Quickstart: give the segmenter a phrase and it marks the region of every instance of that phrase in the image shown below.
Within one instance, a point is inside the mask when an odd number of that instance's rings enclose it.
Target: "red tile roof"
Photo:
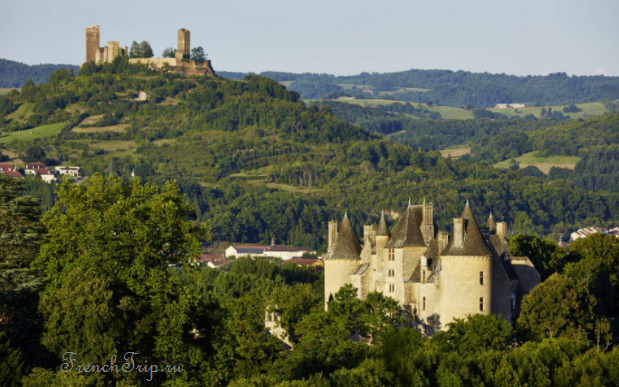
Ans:
[[[45,169],[47,168],[45,164],[41,162],[31,162],[33,163],[29,163],[26,169]]]
[[[0,173],[4,173],[5,174],[9,177],[23,177],[21,173],[16,171],[0,171]]]
[[[15,167],[7,163],[0,163],[0,171],[11,171],[15,170]]]

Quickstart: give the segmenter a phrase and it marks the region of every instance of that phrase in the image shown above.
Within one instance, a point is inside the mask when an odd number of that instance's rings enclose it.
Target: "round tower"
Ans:
[[[492,253],[485,240],[468,203],[467,204],[461,218],[454,219],[454,230],[453,237],[440,256],[441,262],[439,298],[439,316],[438,327],[443,330],[455,318],[462,318],[470,314],[490,314],[492,299]]]

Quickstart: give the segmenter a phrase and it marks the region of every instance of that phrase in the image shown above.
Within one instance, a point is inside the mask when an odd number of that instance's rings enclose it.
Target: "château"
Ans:
[[[352,284],[358,291],[358,296],[363,300],[369,292],[377,291],[396,299],[401,306],[408,326],[416,327],[428,336],[445,329],[454,318],[464,318],[470,314],[499,314],[511,322],[518,314],[522,297],[530,292],[540,281],[540,275],[528,258],[512,256],[507,243],[507,224],[503,222],[495,223],[491,213],[485,227],[480,227],[467,200],[462,216],[453,220],[453,235],[441,230],[436,235],[433,214],[433,204],[425,202],[421,205],[409,205],[389,233],[383,213],[378,226],[364,226],[362,246],[346,214],[338,228],[338,221],[329,221],[328,226],[328,251],[324,258],[325,276],[325,302],[345,284]]]

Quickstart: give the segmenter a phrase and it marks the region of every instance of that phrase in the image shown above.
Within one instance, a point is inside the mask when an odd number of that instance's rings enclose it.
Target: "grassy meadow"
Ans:
[[[7,134],[0,135],[0,143],[8,143],[17,140],[25,140],[23,141],[31,140],[43,137],[52,136],[60,133],[65,124],[66,123],[56,123],[54,124],[44,125],[31,129],[20,131],[7,133]]]
[[[593,102],[591,103],[575,104],[583,111],[576,113],[564,113],[562,109],[566,106],[551,106],[553,111],[559,111],[575,119],[579,118],[583,118],[589,115],[602,115],[607,111],[602,104],[598,102]],[[486,109],[493,112],[507,115],[508,116],[516,116],[523,117],[529,114],[532,114],[539,118],[542,107],[526,107],[524,108],[519,108],[515,109],[511,108],[507,109]],[[544,109],[548,110],[547,105]]]
[[[524,154],[516,159],[522,169],[529,166],[535,166],[543,172],[547,174],[553,166],[557,167],[574,169],[575,165],[582,158],[577,156],[553,156],[545,158],[537,156],[535,151]],[[510,164],[510,160],[505,160],[494,165],[496,168],[507,168]]]

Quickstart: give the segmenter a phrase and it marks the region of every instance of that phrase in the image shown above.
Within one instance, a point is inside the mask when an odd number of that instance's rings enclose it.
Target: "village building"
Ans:
[[[540,281],[540,275],[527,257],[512,256],[507,244],[507,223],[496,223],[491,215],[484,227],[480,227],[468,202],[459,218],[453,219],[453,235],[443,231],[435,232],[432,203],[421,205],[409,205],[389,233],[383,215],[377,228],[372,225],[365,225],[362,246],[346,214],[338,228],[338,221],[329,221],[328,226],[328,251],[324,258],[325,282],[325,308],[330,297],[346,284],[351,284],[357,289],[359,298],[364,299],[368,293],[377,291],[395,299],[401,306],[407,325],[418,329],[428,336],[446,328],[455,318],[464,318],[470,314],[498,314],[510,322],[518,315],[522,298],[530,292]]]
[[[303,247],[294,247],[282,245],[276,245],[273,239],[270,246],[262,245],[237,245],[228,247],[225,251],[226,258],[234,257],[238,258],[248,256],[262,256],[272,258],[279,258],[285,261],[295,258],[301,258],[305,252],[316,253],[314,249]]]
[[[28,164],[25,170],[26,175],[40,175],[41,179],[47,183],[51,183],[55,179],[55,175],[51,172],[49,170],[44,163],[40,162],[33,162]]]
[[[505,104],[499,104],[495,105],[495,109],[499,109],[516,108],[523,108],[527,106],[525,104],[515,103],[510,103],[512,104],[507,103]]]
[[[619,227],[611,228],[612,229],[607,229],[600,227],[587,227],[585,228],[581,228],[576,231],[571,233],[570,238],[570,242],[573,242],[581,238],[584,238],[590,235],[598,233],[602,233],[606,235],[610,234],[615,236],[619,238]]]
[[[137,98],[135,98],[135,100],[140,101],[147,101],[149,96],[149,94],[148,93],[144,91],[140,91],[138,94]]]
[[[67,167],[56,167],[55,170],[61,175],[68,175],[74,177],[79,177],[80,167],[69,166]]]
[[[197,259],[193,262],[198,266],[203,267],[218,268],[228,262],[225,258],[223,254],[203,254]]]
[[[17,170],[15,166],[7,163],[0,163],[0,174],[4,174],[9,177],[23,177],[21,173]]]

